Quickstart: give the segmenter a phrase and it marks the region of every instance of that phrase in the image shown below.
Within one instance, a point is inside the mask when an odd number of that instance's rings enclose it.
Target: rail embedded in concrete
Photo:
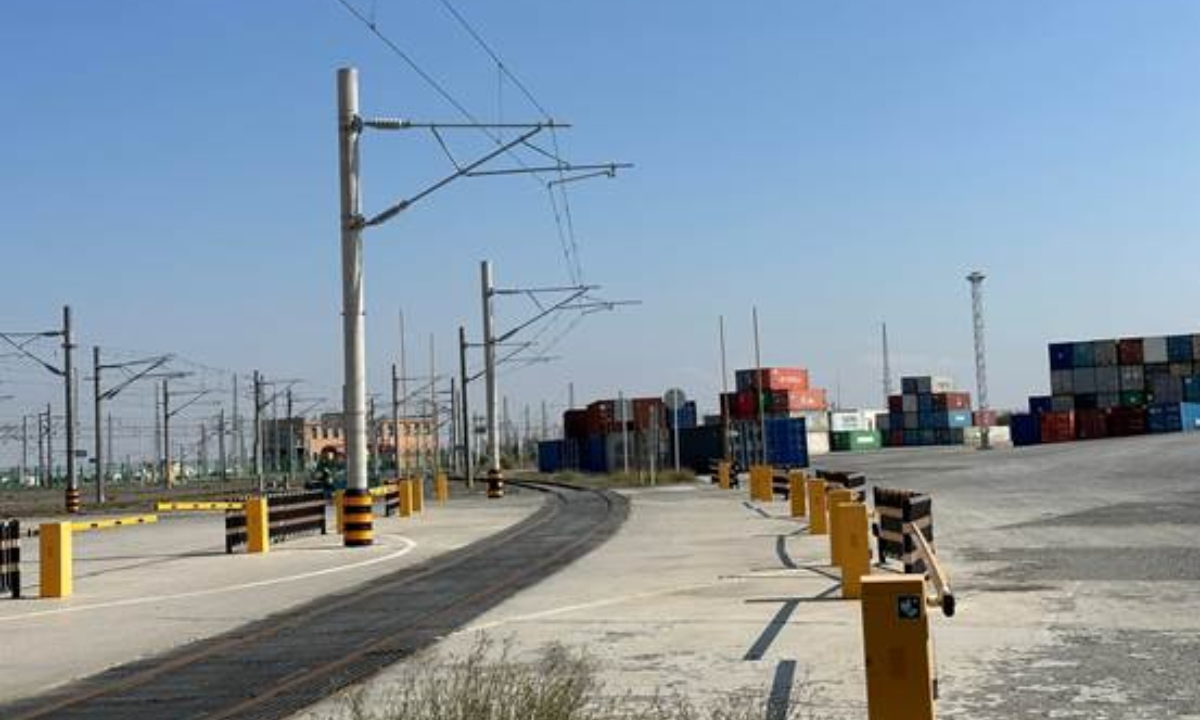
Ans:
[[[536,513],[506,530],[468,546],[365,583],[339,595],[320,598],[274,616],[149,659],[124,665],[47,693],[0,706],[0,717],[10,720],[45,718],[77,720],[209,718],[268,719],[285,718],[416,652],[577,559],[611,536],[627,516],[627,501],[612,493],[544,483],[521,484],[546,493],[546,502]]]

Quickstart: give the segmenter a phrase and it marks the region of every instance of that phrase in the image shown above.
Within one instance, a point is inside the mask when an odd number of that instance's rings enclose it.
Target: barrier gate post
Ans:
[[[843,599],[856,599],[861,597],[862,579],[870,574],[871,555],[869,521],[867,507],[860,502],[841,503],[834,507],[832,513],[835,519],[835,524],[842,537],[840,562]]]
[[[809,535],[825,535],[828,531],[826,500],[825,481],[818,479],[809,479],[807,483],[809,518]]]
[[[403,518],[411,517],[413,513],[414,495],[413,481],[410,479],[399,480],[398,486],[399,498],[399,516]]]
[[[807,511],[806,492],[803,473],[797,470],[794,470],[789,473],[789,498],[791,510],[791,517],[796,518],[805,516]]]
[[[42,523],[39,528],[40,598],[68,598],[72,593],[72,527],[70,522]]]
[[[933,676],[925,598],[925,578],[919,575],[875,576],[862,578],[862,616],[869,720],[934,720],[935,704],[935,680]]]
[[[727,490],[731,488],[731,463],[727,461],[720,461],[718,464],[718,485],[720,489]]]
[[[248,498],[245,503],[247,552],[253,554],[270,552],[270,528],[268,499],[263,496]]]
[[[842,488],[828,491],[826,500],[829,519],[830,556],[832,565],[838,567],[842,566],[844,551],[844,534],[839,522],[840,517],[836,511],[841,504],[854,502],[854,491]]]

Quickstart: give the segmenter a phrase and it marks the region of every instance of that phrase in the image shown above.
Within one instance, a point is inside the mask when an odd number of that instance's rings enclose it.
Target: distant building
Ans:
[[[263,449],[264,463],[268,469],[286,469],[289,450],[296,461],[296,470],[313,468],[322,455],[331,455],[340,459],[345,457],[345,433],[342,413],[327,413],[314,420],[302,418],[267,420],[263,421]],[[379,453],[382,465],[391,466],[398,440],[403,462],[411,466],[433,449],[434,445],[430,421],[426,418],[400,418],[399,423],[400,432],[398,436],[392,418],[378,418],[368,430],[368,453]]]

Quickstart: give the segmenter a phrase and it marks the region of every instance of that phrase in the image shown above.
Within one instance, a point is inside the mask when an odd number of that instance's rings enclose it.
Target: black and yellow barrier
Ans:
[[[68,514],[78,514],[81,509],[81,494],[78,488],[68,488],[65,491],[65,509]]]
[[[157,523],[157,515],[139,515],[84,522],[57,522],[40,524],[39,533],[40,598],[67,598],[73,593],[73,535],[77,533]]]
[[[874,507],[877,520],[873,530],[877,539],[879,560],[881,564],[892,558],[900,560],[904,564],[905,574],[924,574],[928,569],[918,553],[918,545],[911,528],[919,528],[933,551],[933,530],[932,499],[927,495],[911,490],[874,487],[873,492]]]
[[[21,576],[20,565],[21,561],[20,544],[21,529],[19,520],[15,519],[0,520],[0,595],[7,593],[14,599],[19,599],[21,595]]]
[[[324,492],[317,490],[278,493],[247,498],[241,507],[227,510],[225,518],[226,540],[226,553],[233,553],[236,548],[245,546],[249,552],[265,552],[269,545],[286,541],[294,537],[316,533],[327,534]],[[266,544],[262,543],[263,516],[265,512]],[[250,533],[254,532],[254,544],[250,542]],[[265,505],[256,504],[259,499],[265,500]]]
[[[361,547],[373,545],[373,499],[369,491],[364,489],[348,488],[343,495],[342,502],[343,511],[344,543],[345,547]]]
[[[156,503],[156,512],[221,512],[231,510],[240,510],[244,508],[244,502],[240,501],[187,501],[165,502],[161,501]]]
[[[836,537],[835,547],[839,549],[835,563],[841,570],[842,598],[847,599],[856,599],[861,597],[862,579],[870,575],[871,565],[870,532],[867,506],[860,502],[835,502],[830,508],[832,534]]]

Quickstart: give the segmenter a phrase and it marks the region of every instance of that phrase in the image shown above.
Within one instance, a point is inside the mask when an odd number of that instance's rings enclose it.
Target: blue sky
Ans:
[[[726,314],[732,367],[751,362],[750,309],[759,306],[765,363],[805,365],[847,405],[879,405],[879,322],[888,321],[897,373],[945,373],[974,389],[967,272],[985,270],[992,403],[1009,407],[1048,389],[1045,344],[1052,340],[1196,330],[1200,165],[1200,101],[1195,91],[1200,5],[1189,1],[813,2],[457,1],[458,5],[555,117],[575,125],[560,136],[564,153],[577,162],[623,160],[638,166],[617,179],[579,184],[570,194],[585,276],[611,298],[640,298],[642,306],[589,317],[554,350],[563,360],[506,377],[513,404],[563,401],[573,379],[578,397],[656,393],[679,384],[714,408],[718,376],[717,315]],[[13,0],[1,9],[0,237],[7,267],[0,330],[52,326],[64,301],[75,306],[82,344],[173,352],[210,366],[307,379],[313,395],[338,396],[340,357],[334,70],[349,63],[360,68],[364,112],[436,120],[459,119],[444,102],[332,0],[106,2]],[[518,179],[463,181],[367,236],[369,349],[373,387],[381,391],[396,348],[396,313],[406,309],[414,347],[436,334],[440,366],[457,361],[452,336],[464,321],[478,335],[477,261],[492,258],[500,285],[560,283],[567,277],[545,190]],[[496,69],[434,0],[377,0],[377,24],[482,118],[537,118],[511,85],[498,89]],[[363,146],[366,209],[379,209],[444,173],[446,164],[428,135],[370,136]],[[43,386],[32,369],[0,364],[18,398],[0,407],[5,419],[23,412]],[[514,302],[502,307],[502,325],[517,321],[527,309]],[[465,156],[481,146],[467,134],[455,142]]]

